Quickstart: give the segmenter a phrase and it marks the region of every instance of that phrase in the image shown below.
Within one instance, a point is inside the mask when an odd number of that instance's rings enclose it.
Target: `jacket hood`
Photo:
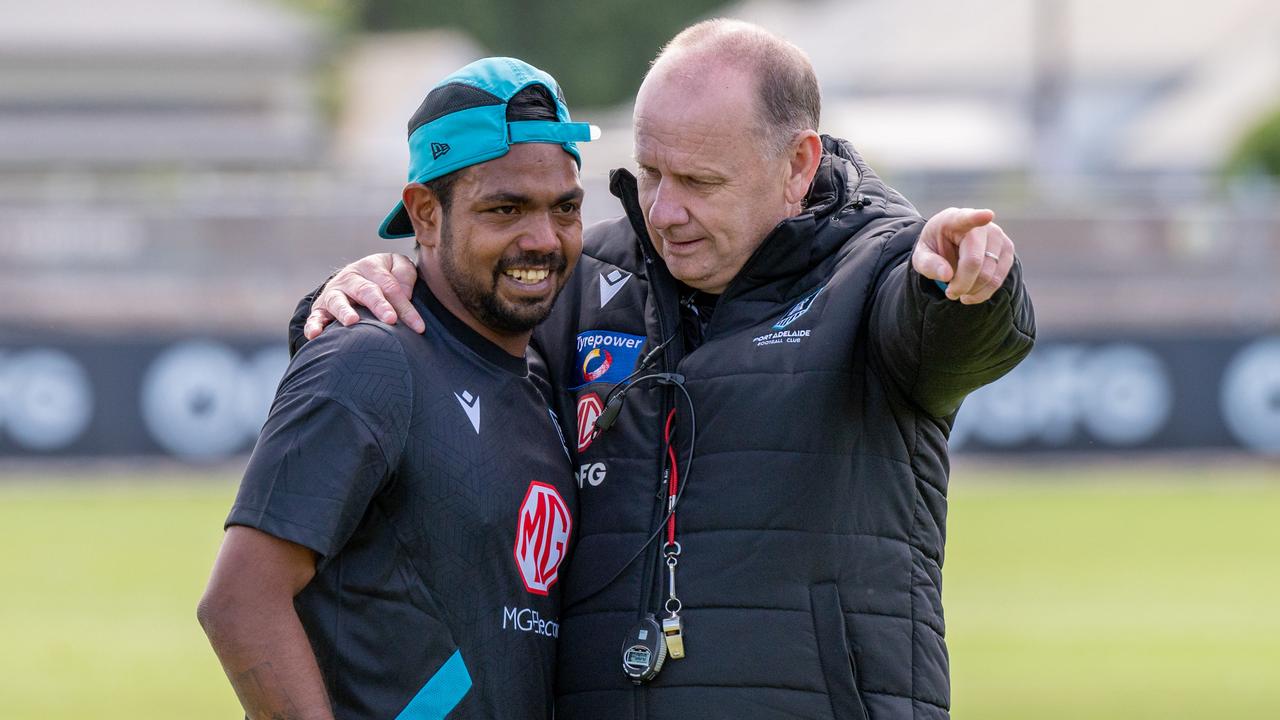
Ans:
[[[919,220],[919,212],[899,193],[884,183],[846,140],[822,135],[823,153],[819,167],[805,200],[803,213],[778,223],[747,262],[726,292],[735,294],[788,279],[798,280],[811,269],[821,264],[852,240],[867,234],[867,230],[891,220]],[[653,257],[656,253],[646,230],[633,175],[623,168],[610,173],[610,191],[620,199],[645,256]],[[790,282],[779,289],[784,295],[790,291]]]

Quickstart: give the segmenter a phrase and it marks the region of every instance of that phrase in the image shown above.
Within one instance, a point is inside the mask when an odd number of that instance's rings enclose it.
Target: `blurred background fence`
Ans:
[[[824,131],[851,139],[878,170],[928,214],[948,205],[991,206],[1017,243],[1035,299],[1043,342],[1035,356],[1012,376],[975,397],[963,414],[956,447],[1004,453],[1194,448],[1280,454],[1280,202],[1274,175],[1280,169],[1280,10],[1271,3],[1223,0],[1210,12],[1153,11],[1140,1],[1051,0],[928,2],[754,0],[736,5],[644,6],[620,0],[564,10],[573,19],[556,26],[561,4],[500,2],[454,7],[438,3],[194,0],[179,10],[152,0],[0,2],[0,34],[0,457],[174,456],[189,460],[223,459],[247,451],[282,367],[285,323],[297,299],[344,262],[372,251],[407,248],[376,239],[374,227],[396,198],[404,170],[403,123],[436,77],[484,53],[521,54],[560,76],[578,115],[604,127],[604,141],[586,147],[587,216],[594,221],[619,212],[606,187],[608,169],[630,166],[630,99],[648,59],[667,36],[703,12],[760,21],[808,50],[824,85]],[[593,36],[588,44],[567,41],[570,32]]]

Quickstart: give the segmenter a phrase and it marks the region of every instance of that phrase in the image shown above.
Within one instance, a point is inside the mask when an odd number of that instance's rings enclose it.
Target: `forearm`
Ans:
[[[940,417],[953,413],[968,393],[1003,376],[1023,359],[1034,344],[1035,326],[1031,303],[1021,279],[1021,267],[1015,264],[1002,287],[987,302],[968,306],[946,298],[931,280],[923,279],[906,264],[897,267],[878,293],[871,334],[879,350],[881,368],[913,402],[931,415]]]
[[[333,720],[333,715],[319,668],[307,637],[289,598],[254,607],[239,605],[218,607],[216,601],[201,605],[200,620],[249,720]]]

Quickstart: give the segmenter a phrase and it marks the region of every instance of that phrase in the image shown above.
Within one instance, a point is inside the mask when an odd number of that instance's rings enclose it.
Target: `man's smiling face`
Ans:
[[[453,188],[451,203],[443,218],[437,252],[442,274],[465,310],[489,329],[500,334],[526,333],[546,317],[581,253],[582,239],[581,203],[583,193],[575,160],[558,145],[539,143],[514,144],[505,156],[465,169]]]

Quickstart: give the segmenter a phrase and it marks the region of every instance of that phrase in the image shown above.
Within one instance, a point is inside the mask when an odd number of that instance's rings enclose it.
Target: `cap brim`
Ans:
[[[383,221],[379,229],[379,236],[386,239],[396,239],[416,236],[413,227],[403,203],[399,202]]]

